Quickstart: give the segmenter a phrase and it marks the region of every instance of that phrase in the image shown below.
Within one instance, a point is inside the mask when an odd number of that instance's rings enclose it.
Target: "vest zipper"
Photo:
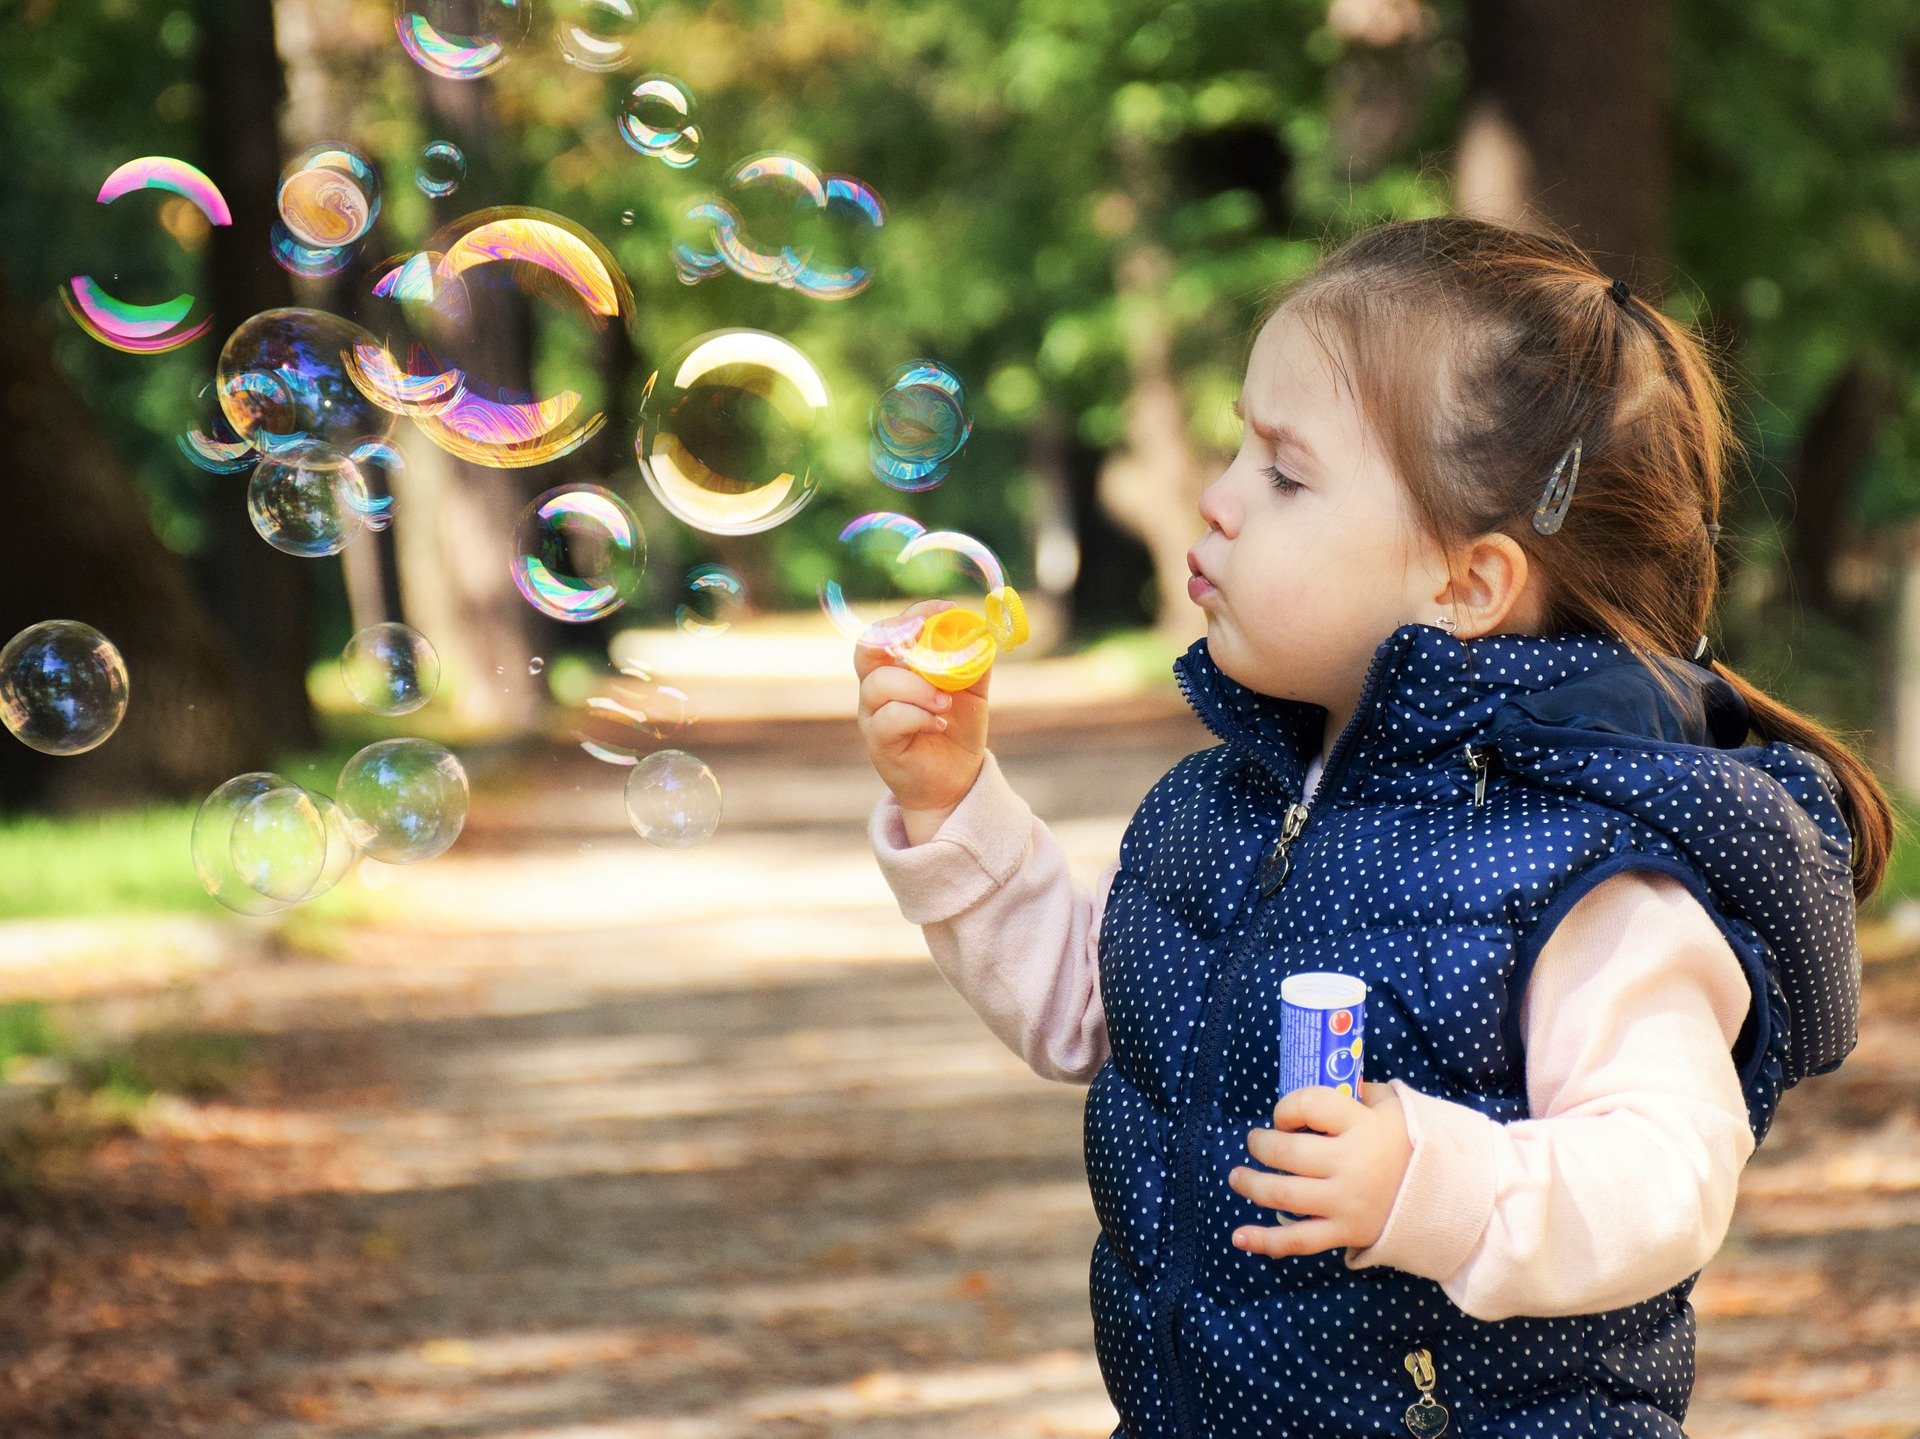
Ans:
[[[1475,789],[1473,805],[1477,807],[1484,803],[1490,764],[1487,754],[1477,746],[1469,742],[1465,747],[1465,758],[1471,773],[1475,776]]]
[[[1260,866],[1258,891],[1261,898],[1267,898],[1286,880],[1291,870],[1290,848],[1305,825],[1308,815],[1308,808],[1298,802],[1291,804],[1284,818],[1282,831],[1273,848],[1263,859]]]

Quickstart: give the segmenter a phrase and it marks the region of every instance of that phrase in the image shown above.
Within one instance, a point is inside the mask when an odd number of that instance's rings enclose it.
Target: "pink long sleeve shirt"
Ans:
[[[1628,872],[1607,878],[1569,908],[1537,958],[1520,1004],[1531,1118],[1506,1124],[1395,1080],[1413,1152],[1383,1231],[1374,1244],[1345,1251],[1348,1268],[1387,1265],[1434,1280],[1466,1314],[1484,1320],[1597,1312],[1648,1299],[1704,1266],[1726,1236],[1741,1170],[1755,1147],[1732,1053],[1751,999],[1743,968],[1713,920],[1681,883],[1667,876]],[[900,808],[890,793],[877,804],[869,828],[879,865],[907,920],[921,926],[937,968],[997,1036],[1042,1077],[1088,1084],[1109,1053],[1097,964],[1099,924],[1118,861],[1108,864],[1090,893],[1071,878],[1058,841],[1007,783],[991,751],[971,791],[928,841],[909,845]],[[1317,757],[1306,775],[1309,800],[1321,772]]]

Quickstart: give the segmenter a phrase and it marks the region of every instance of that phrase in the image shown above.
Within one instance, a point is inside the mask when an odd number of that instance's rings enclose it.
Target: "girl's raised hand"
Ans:
[[[1276,1227],[1243,1226],[1232,1235],[1237,1247],[1274,1257],[1311,1254],[1337,1247],[1364,1248],[1380,1239],[1411,1158],[1412,1148],[1399,1098],[1389,1084],[1363,1083],[1361,1100],[1322,1085],[1290,1091],[1274,1108],[1274,1128],[1249,1131],[1248,1150],[1259,1163],[1288,1172],[1276,1175],[1236,1166],[1228,1176],[1229,1188],[1260,1205],[1304,1217],[1298,1220],[1283,1218]]]
[[[874,627],[855,646],[855,669],[860,681],[858,721],[873,766],[909,818],[941,815],[958,805],[971,788],[983,765],[987,735],[987,697],[991,669],[969,688],[949,694],[911,670],[870,638],[880,626],[954,607],[952,601],[923,601]]]

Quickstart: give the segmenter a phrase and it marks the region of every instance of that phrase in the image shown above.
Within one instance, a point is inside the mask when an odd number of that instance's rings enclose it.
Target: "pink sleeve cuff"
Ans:
[[[972,788],[931,838],[921,845],[908,845],[899,801],[888,791],[877,804],[870,820],[870,835],[878,863],[906,921],[923,926],[947,921],[973,907],[1020,871],[1032,844],[1033,815],[1030,807],[1007,782],[990,749]]]
[[[1420,1093],[1398,1079],[1388,1081],[1400,1099],[1413,1152],[1382,1233],[1374,1245],[1347,1249],[1345,1262],[1349,1270],[1384,1265],[1439,1282],[1450,1278],[1474,1250],[1493,1216],[1496,1193],[1495,1159],[1496,1121],[1470,1107]]]

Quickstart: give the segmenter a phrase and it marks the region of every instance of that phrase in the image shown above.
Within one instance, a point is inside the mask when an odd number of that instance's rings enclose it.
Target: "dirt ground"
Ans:
[[[863,821],[879,790],[848,725],[720,729],[696,738],[727,790],[727,819],[711,844],[677,854],[649,848],[625,830],[615,774],[572,751],[519,758],[454,851],[428,864],[362,876],[395,917],[299,950],[262,931],[189,983],[129,982],[89,1000],[80,1020],[135,1029],[163,1025],[247,1036],[257,1061],[239,1091],[214,1100],[161,1099],[134,1128],[40,1151],[36,1187],[0,1197],[0,1433],[11,1439],[413,1439],[803,1439],[1104,1439],[1115,1423],[1092,1353],[1086,1265],[1096,1230],[1081,1165],[1081,1090],[1034,1078],[942,982],[872,866]],[[1732,1234],[1697,1289],[1700,1375],[1687,1431],[1701,1439],[1889,1439],[1920,1430],[1920,960],[1885,946],[1870,967],[1862,1045],[1843,1070],[1797,1089],[1746,1175]],[[1088,880],[1111,853],[1130,810],[1171,759],[1208,741],[1188,716],[1150,708],[1079,725],[996,729],[995,751]]]

